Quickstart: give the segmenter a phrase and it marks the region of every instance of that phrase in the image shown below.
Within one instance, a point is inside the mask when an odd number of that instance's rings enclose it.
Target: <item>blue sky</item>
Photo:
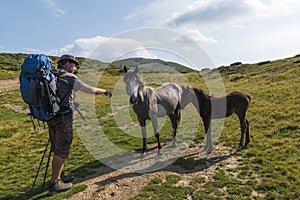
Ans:
[[[0,52],[44,53],[57,56],[66,53],[71,53],[77,56],[91,57],[106,61],[110,61],[128,55],[163,59],[177,61],[173,58],[157,51],[148,51],[153,43],[161,45],[153,45],[153,48],[166,50],[180,56],[181,52],[196,54],[199,49],[188,48],[188,43],[196,44],[205,51],[211,59],[215,66],[228,65],[233,62],[240,61],[244,63],[252,63],[289,57],[300,54],[300,1],[296,0],[173,0],[152,0],[119,1],[113,0],[108,1],[94,0],[81,1],[77,0],[2,0],[0,10],[1,27],[0,36]],[[176,47],[166,42],[172,34],[167,32],[175,33],[186,38],[172,41],[177,42]],[[150,27],[166,31],[160,31],[154,32]],[[148,47],[144,47],[146,39]]]

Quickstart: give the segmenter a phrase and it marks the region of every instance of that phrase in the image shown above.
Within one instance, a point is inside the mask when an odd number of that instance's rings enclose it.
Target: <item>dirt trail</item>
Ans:
[[[19,89],[19,78],[11,78],[13,79],[0,80],[0,92],[11,91],[11,90],[15,90]],[[0,106],[2,106],[8,109],[12,110],[16,112],[23,113],[28,113],[29,111],[29,110],[20,106],[12,104],[3,104]]]
[[[19,88],[19,78],[11,78],[13,79],[0,80],[0,92],[6,91],[15,90]]]
[[[169,174],[177,174],[181,176],[181,179],[177,185],[188,186],[194,177],[205,177],[206,180],[211,180],[215,174],[217,166],[221,163],[223,169],[236,167],[238,164],[238,156],[233,154],[232,153],[230,148],[220,145],[216,145],[213,151],[209,155],[204,158],[205,164],[199,165],[193,170],[187,170],[175,165],[171,165],[160,170],[143,174],[133,173],[127,173],[120,170],[114,170],[108,167],[103,166],[98,169],[96,174],[90,177],[86,177],[85,179],[77,180],[77,184],[84,184],[88,186],[85,190],[70,197],[69,200],[88,199],[124,200],[137,195],[146,184],[152,179],[157,177],[163,179]],[[196,148],[190,148],[183,156],[192,158],[196,160],[199,159],[198,156],[199,148],[195,147]]]

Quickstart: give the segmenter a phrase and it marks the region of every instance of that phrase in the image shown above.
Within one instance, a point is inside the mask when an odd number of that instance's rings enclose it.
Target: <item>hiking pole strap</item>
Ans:
[[[32,115],[28,114],[29,115],[34,128],[34,130],[36,130],[36,126],[33,119]]]

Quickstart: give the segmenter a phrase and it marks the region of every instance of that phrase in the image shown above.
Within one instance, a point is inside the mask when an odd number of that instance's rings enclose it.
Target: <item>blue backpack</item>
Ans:
[[[59,114],[60,110],[60,100],[56,95],[57,85],[56,76],[51,70],[52,64],[52,60],[47,56],[43,54],[33,54],[26,57],[21,67],[21,72],[19,76],[20,82],[20,91],[23,99],[25,103],[29,105],[31,120],[32,117],[41,121],[46,122],[53,118],[55,116]]]

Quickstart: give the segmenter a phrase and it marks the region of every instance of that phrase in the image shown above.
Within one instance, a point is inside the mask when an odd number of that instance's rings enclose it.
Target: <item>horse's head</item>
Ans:
[[[187,105],[190,103],[198,102],[196,98],[195,93],[193,89],[194,88],[192,88],[188,86],[182,86],[181,102],[180,105],[182,109]]]
[[[124,70],[125,74],[123,78],[124,83],[125,81],[126,87],[126,91],[127,93],[130,97],[130,102],[131,104],[135,104],[138,103],[139,99],[142,98],[144,97],[142,96],[144,95],[140,94],[142,90],[144,87],[144,83],[141,76],[140,76],[138,67],[134,67],[136,68],[132,70],[128,70],[126,66],[124,66]]]

